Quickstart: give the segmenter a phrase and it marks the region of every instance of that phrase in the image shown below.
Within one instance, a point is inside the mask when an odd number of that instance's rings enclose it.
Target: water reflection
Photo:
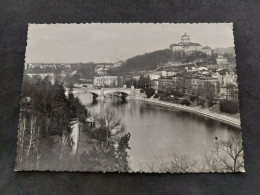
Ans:
[[[129,153],[132,170],[138,170],[140,162],[147,163],[153,161],[155,156],[165,159],[169,158],[169,154],[178,153],[176,154],[187,155],[197,159],[201,158],[201,156],[205,148],[210,148],[215,142],[215,138],[226,140],[232,136],[241,136],[240,129],[206,117],[168,107],[142,101],[121,99],[120,97],[108,97],[103,101],[97,100],[93,103],[91,95],[85,93],[79,96],[82,102],[91,110],[95,112],[98,112],[105,107],[109,106],[114,109],[116,113],[122,120],[125,124],[127,131],[131,133],[130,145],[131,149]]]

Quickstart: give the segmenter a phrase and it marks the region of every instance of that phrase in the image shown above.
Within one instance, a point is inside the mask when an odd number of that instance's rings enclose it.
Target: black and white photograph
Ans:
[[[27,41],[18,132],[17,153],[15,171],[63,171],[153,173],[172,173],[245,172],[240,120],[236,58],[232,23],[177,23],[91,23],[87,24],[28,24]]]

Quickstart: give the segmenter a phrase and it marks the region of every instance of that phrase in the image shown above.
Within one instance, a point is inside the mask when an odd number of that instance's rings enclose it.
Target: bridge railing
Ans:
[[[111,90],[117,90],[115,91],[123,90],[127,90],[128,91],[132,89],[130,88],[102,88],[98,89],[85,89],[88,91],[99,91],[103,89],[104,91]]]

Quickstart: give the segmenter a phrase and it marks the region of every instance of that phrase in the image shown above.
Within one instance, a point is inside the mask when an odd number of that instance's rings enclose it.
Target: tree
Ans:
[[[183,155],[178,155],[174,154],[171,158],[169,165],[170,170],[173,172],[180,173],[185,173],[194,172],[197,164],[197,161],[192,159],[187,156]]]
[[[70,158],[72,146],[70,122],[76,117],[85,121],[85,117],[87,116],[87,111],[77,98],[75,98],[71,93],[67,99],[64,88],[62,83],[56,81],[53,86],[47,77],[43,79],[39,78],[31,78],[25,77],[23,83],[21,107],[21,112],[19,124],[18,144],[19,158],[18,165],[24,169],[27,165],[29,170],[35,168],[39,169],[45,167],[45,169],[54,169],[54,165],[59,165],[61,161],[65,164]],[[53,160],[53,163],[48,163]]]
[[[101,113],[95,115],[96,128],[91,132],[89,133],[91,137],[97,139],[101,144],[97,147],[93,147],[88,153],[84,152],[82,153],[80,158],[82,165],[82,170],[95,171],[114,171],[125,172],[129,171],[128,159],[128,155],[127,150],[130,150],[129,142],[131,134],[129,133],[125,133],[125,127],[121,120],[117,117],[112,109],[108,107],[104,109]]]
[[[62,134],[59,138],[59,148],[60,152],[59,156],[60,168],[62,164],[62,161],[64,160],[64,156],[67,157],[69,152],[71,151],[73,143],[73,141],[71,137],[69,132],[65,128],[62,132]]]
[[[145,92],[147,96],[147,98],[149,98],[155,94],[155,89],[151,88],[147,88],[146,87]]]
[[[211,83],[207,81],[206,82],[199,86],[199,94],[202,98],[203,97],[208,100],[213,100],[213,99],[215,95],[215,86]]]
[[[224,100],[220,102],[220,111],[223,112],[231,114],[235,114],[239,112],[239,107],[238,102],[235,102],[227,100]]]
[[[130,72],[135,72],[144,71],[157,68],[160,64],[163,64],[168,62],[172,60],[172,50],[166,49],[165,50],[161,50],[152,52],[150,53],[146,53],[142,55],[138,55],[128,59],[122,63],[122,66],[113,69],[109,69],[108,71],[108,75],[116,75],[116,76],[120,75],[122,76]]]
[[[236,86],[232,84],[228,84],[226,87],[228,96],[230,100],[231,101],[233,102],[238,103],[238,91]]]
[[[78,72],[76,73],[82,76],[80,77],[83,79],[92,79],[94,75],[95,76],[96,75],[95,70],[96,64],[92,62],[90,62],[86,64],[81,64],[76,68],[74,69]]]
[[[131,149],[129,145],[129,142],[131,135],[128,131],[128,133],[124,135],[120,138],[118,142],[117,155],[117,167],[120,167],[119,171],[123,171],[125,172],[129,170],[128,159],[127,160],[128,156],[127,149],[129,150]]]
[[[226,57],[228,62],[231,63],[236,63],[234,54],[230,53],[225,53],[224,52],[223,57]]]
[[[165,161],[157,157],[155,157],[155,160],[149,163],[147,163],[147,167],[148,171],[155,172],[163,172],[180,173],[184,173],[195,172],[197,169],[198,162],[195,160],[185,155],[178,155],[174,153],[174,154],[169,155],[169,160]],[[141,168],[141,171],[143,171],[143,167],[139,167]]]
[[[96,122],[97,129],[95,133],[95,137],[102,142],[102,146],[105,142],[105,144],[108,148],[110,142],[114,141],[115,138],[116,140],[116,137],[125,132],[125,127],[123,123],[121,123],[121,120],[116,116],[115,111],[110,108],[111,107],[106,107],[102,112],[94,117]]]
[[[228,172],[234,172],[243,171],[244,169],[243,151],[242,144],[242,139],[240,138],[232,137],[225,141],[221,140],[216,142],[212,150],[210,155],[205,155],[206,164],[209,171]]]

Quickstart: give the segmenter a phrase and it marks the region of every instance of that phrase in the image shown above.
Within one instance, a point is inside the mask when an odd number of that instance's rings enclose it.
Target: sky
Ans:
[[[205,23],[199,24],[192,24],[148,23],[144,24],[136,23],[113,23],[109,24],[93,23],[88,24],[29,24],[28,29],[26,54],[25,63],[79,63],[94,62],[98,63],[105,62],[115,62],[121,60],[125,60],[131,57],[158,50],[169,48],[169,45],[173,43],[179,43],[182,35],[186,32],[190,37],[190,42],[199,43],[203,46],[210,46],[211,48],[224,47],[234,47],[233,31],[233,27],[232,23],[221,23],[209,24]]]

